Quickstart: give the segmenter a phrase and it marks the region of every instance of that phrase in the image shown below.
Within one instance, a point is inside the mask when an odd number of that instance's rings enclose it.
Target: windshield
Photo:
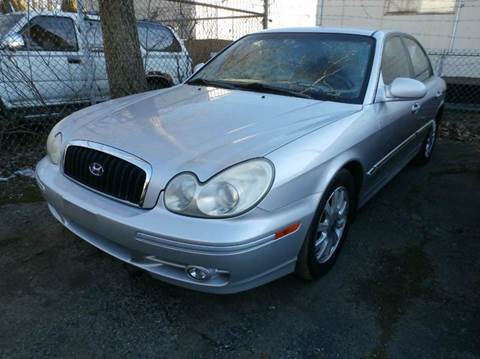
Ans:
[[[312,98],[320,100],[328,100],[353,103],[362,103],[370,72],[375,40],[371,37],[356,35],[321,33],[264,33],[246,36],[235,43],[199,71],[188,83],[192,83],[232,88],[270,92],[275,91],[280,94]]]
[[[9,30],[25,15],[17,14],[2,14],[4,15],[0,15],[0,37],[2,37],[9,32]]]

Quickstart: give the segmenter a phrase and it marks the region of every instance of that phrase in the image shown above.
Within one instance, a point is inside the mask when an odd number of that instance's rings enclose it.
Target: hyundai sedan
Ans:
[[[323,28],[298,28],[266,31],[247,35],[232,44],[195,72],[185,83],[168,89],[147,92],[113,100],[84,109],[65,118],[52,129],[47,142],[48,155],[40,161],[36,169],[37,180],[53,216],[71,231],[100,250],[148,272],[154,277],[176,285],[211,293],[233,293],[253,288],[294,272],[306,279],[318,279],[331,268],[339,254],[356,211],[410,162],[427,163],[431,157],[442,112],[446,87],[445,82],[435,75],[426,52],[413,36],[397,32]]]

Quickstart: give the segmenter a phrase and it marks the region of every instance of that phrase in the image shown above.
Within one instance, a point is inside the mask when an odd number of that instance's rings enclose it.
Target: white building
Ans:
[[[346,0],[318,0],[317,17],[317,25],[328,26],[377,28],[392,29],[409,33],[415,36],[423,43],[426,48],[437,49],[471,49],[480,50],[480,2],[476,0]]]
[[[315,26],[316,22],[317,6],[318,0],[298,0],[294,1],[290,0],[269,0],[269,21],[268,27],[272,28],[306,26]]]
[[[427,48],[434,67],[439,74],[447,78],[450,84],[464,84],[474,79],[476,84],[480,78],[480,1],[476,0],[318,0],[317,7],[317,25],[322,26],[349,27],[358,27],[374,29],[391,29],[413,34]]]

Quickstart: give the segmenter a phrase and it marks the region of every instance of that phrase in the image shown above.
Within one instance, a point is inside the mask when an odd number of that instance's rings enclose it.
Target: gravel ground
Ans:
[[[441,139],[431,164],[424,167],[409,166],[360,211],[335,267],[328,275],[316,282],[305,282],[293,276],[288,276],[270,284],[244,293],[226,296],[207,295],[168,285],[154,279],[97,250],[64,229],[51,217],[44,202],[37,199],[0,202],[0,357],[116,357],[120,356],[209,358],[214,357],[295,358],[299,357],[354,358],[364,357],[377,358],[476,358],[480,357],[480,189],[480,149],[474,144]]]

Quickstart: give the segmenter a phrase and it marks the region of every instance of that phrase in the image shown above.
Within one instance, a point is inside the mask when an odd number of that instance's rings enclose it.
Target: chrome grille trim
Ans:
[[[152,175],[152,166],[147,162],[132,154],[116,148],[104,144],[83,140],[72,140],[67,144],[63,150],[61,165],[61,169],[64,176],[83,187],[113,200],[136,207],[143,208],[143,206]],[[66,155],[67,151],[70,146],[77,146],[102,152],[121,159],[134,165],[145,171],[145,181],[141,192],[140,199],[138,204],[127,201],[97,190],[65,174],[64,168]]]

